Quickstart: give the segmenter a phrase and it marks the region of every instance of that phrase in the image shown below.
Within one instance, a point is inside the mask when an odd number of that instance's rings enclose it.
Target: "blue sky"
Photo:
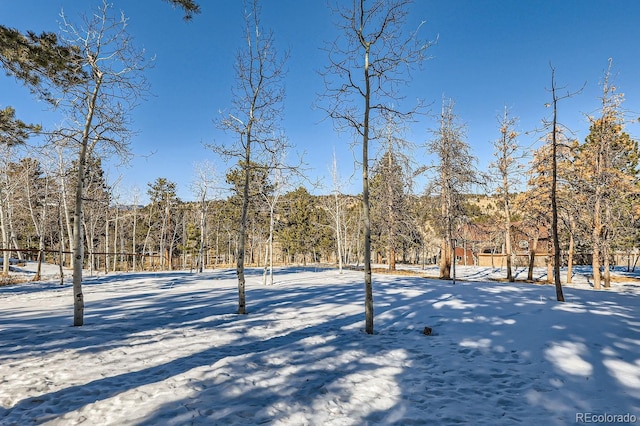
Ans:
[[[412,5],[408,27],[413,30],[423,19],[422,37],[438,41],[429,51],[431,57],[420,70],[413,73],[405,106],[412,106],[414,98],[423,98],[437,114],[443,96],[454,99],[458,116],[467,125],[467,139],[479,161],[479,167],[485,170],[492,158],[492,142],[498,135],[497,117],[506,105],[519,120],[520,143],[526,147],[535,144],[540,135],[532,132],[549,115],[550,61],[556,69],[557,84],[573,92],[586,84],[581,94],[560,103],[560,119],[582,141],[589,130],[585,115],[597,110],[601,79],[609,58],[613,58],[616,84],[626,96],[625,107],[640,116],[640,3],[635,0],[418,0]],[[194,164],[206,160],[214,164],[222,180],[228,166],[204,145],[231,139],[213,126],[219,111],[230,107],[235,74],[233,67],[236,52],[242,45],[242,1],[201,0],[202,13],[189,22],[182,21],[182,12],[159,0],[131,1],[115,0],[113,4],[130,18],[129,29],[137,45],[156,57],[154,68],[147,73],[153,95],[134,112],[134,129],[138,132],[130,145],[136,156],[127,167],[109,169],[110,181],[119,180],[118,190],[126,199],[136,186],[145,195],[147,184],[162,176],[176,183],[182,200],[194,199],[188,185],[194,180]],[[329,170],[335,148],[339,170],[349,192],[359,192],[359,170],[353,159],[361,154],[350,149],[350,135],[338,135],[321,110],[313,107],[324,87],[319,71],[327,64],[327,55],[321,48],[336,37],[334,20],[324,0],[262,0],[262,25],[273,30],[279,51],[290,50],[283,127],[296,152],[303,153],[313,178],[324,178],[327,189],[331,184]],[[72,20],[101,2],[93,0],[0,0],[0,23],[24,30],[57,30],[61,8]],[[51,126],[57,119],[12,79],[0,75],[0,107],[14,106],[20,119]],[[433,117],[426,116],[413,126],[407,137],[419,146],[432,137],[428,130],[438,125]],[[417,161],[428,165],[432,161],[420,147],[412,155]],[[637,125],[631,125],[627,130],[637,138],[640,133]]]

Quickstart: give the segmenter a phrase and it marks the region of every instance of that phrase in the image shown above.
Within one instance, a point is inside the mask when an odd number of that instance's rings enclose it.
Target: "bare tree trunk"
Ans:
[[[14,205],[13,197],[13,184],[10,185],[10,182],[7,182],[7,197],[8,195],[7,204],[7,219],[9,234],[10,242],[13,246],[16,252],[16,255],[19,260],[23,260],[23,255],[18,244],[15,229],[13,217],[13,203]]]
[[[570,220],[571,224],[571,227],[568,251],[567,255],[568,257],[567,262],[567,277],[566,281],[568,285],[572,283],[573,265],[573,260],[575,248],[575,241],[574,237],[575,227],[575,221],[572,217]]]
[[[602,247],[601,236],[602,228],[600,206],[600,200],[596,198],[594,209],[594,226],[592,232],[592,261],[593,281],[594,289],[601,289],[601,265],[600,261],[601,257],[601,245]]]
[[[147,218],[147,232],[144,240],[141,260],[142,264],[141,266],[144,270],[144,258],[150,250],[150,246],[149,241],[151,233],[152,228],[152,224],[153,208],[154,204],[152,204],[149,212]]]
[[[162,270],[166,270],[166,265],[168,258],[166,251],[166,246],[167,242],[166,241],[167,236],[168,218],[169,213],[168,200],[163,217],[162,222],[160,233],[159,249],[159,253],[161,257],[160,262],[161,262],[160,266]]]
[[[611,285],[610,262],[610,255],[611,251],[610,240],[610,230],[612,225],[612,221],[611,206],[607,203],[605,206],[605,222],[607,223],[607,227],[605,229],[605,234],[603,240],[603,252],[604,282],[604,287],[609,289]]]
[[[118,242],[119,226],[119,210],[117,206],[115,206],[114,230],[113,247],[113,253],[114,251],[113,257],[112,272],[116,272],[118,259],[118,255],[115,253],[118,249],[117,240]]]
[[[4,195],[0,201],[0,229],[2,236],[3,260],[3,270],[2,275],[6,277],[9,275],[10,252],[9,249],[9,240],[6,223],[6,213],[5,198]],[[4,191],[0,191],[1,195]]]
[[[362,200],[364,221],[364,264],[365,286],[365,330],[367,334],[373,334],[374,330],[374,309],[372,283],[371,256],[371,230],[369,196],[369,175],[368,171],[369,159],[368,153],[369,135],[369,123],[371,94],[369,70],[369,44],[365,42],[364,72],[365,88],[364,100],[365,104],[364,109],[364,116],[362,142],[362,172],[363,196]],[[361,0],[361,10],[364,10],[363,0]],[[364,28],[364,22],[360,23]]]
[[[205,260],[204,257],[205,242],[206,228],[206,213],[207,209],[206,200],[206,194],[207,194],[206,190],[202,192],[201,202],[200,217],[200,240],[198,254],[198,272],[201,273],[203,272]]]
[[[269,256],[269,246],[268,241],[266,245],[265,243],[264,256],[263,277],[263,285],[267,285],[268,262]]]
[[[387,250],[388,262],[388,271],[396,271],[396,263],[395,242],[396,244],[395,227],[396,217],[393,206],[393,202],[394,196],[391,181],[387,181],[387,201],[388,231],[388,240],[387,242],[388,246]],[[388,160],[387,168],[391,170],[393,159],[392,155],[388,155],[387,162]],[[391,152],[391,143],[390,145],[389,152]]]
[[[2,170],[3,170],[0,188],[0,230],[2,238],[2,256],[3,260],[2,275],[6,277],[9,276],[10,266],[10,235],[8,215],[10,199],[9,194],[9,172],[8,165],[11,154],[10,153],[10,147],[6,146],[4,152],[2,152],[3,158]]]
[[[557,302],[565,302],[560,275],[560,249],[558,223],[557,190],[558,171],[557,166],[557,101],[555,81],[553,67],[552,69],[552,84],[553,106],[552,141],[552,171],[551,194],[552,220],[553,259],[553,280],[555,285]]]
[[[218,221],[218,225],[216,229],[216,248],[215,253],[214,268],[217,268],[220,256],[220,249],[219,245],[220,241],[219,235],[220,237],[220,221]]]
[[[269,261],[270,281],[271,286],[274,284],[273,277],[273,259],[274,237],[274,207],[272,204],[270,211],[270,226],[269,245],[268,243],[269,251]]]
[[[102,73],[96,69],[97,78],[95,86],[88,103],[88,109],[85,121],[78,158],[77,181],[75,195],[75,204],[73,218],[73,245],[72,249],[73,257],[73,268],[74,326],[82,326],[84,321],[84,298],[82,290],[82,273],[84,257],[83,232],[83,197],[85,181],[85,173],[86,161],[89,154],[89,142],[90,132],[96,104],[102,81]]]
[[[451,241],[452,255],[451,254],[452,259],[451,263],[452,265],[452,284],[455,285],[456,283],[456,262],[457,258],[456,253],[456,242],[453,238],[449,241]]]
[[[39,248],[37,258],[37,264],[36,271],[32,280],[33,281],[35,282],[40,280],[41,278],[41,274],[42,264],[44,256],[44,241],[42,237],[40,237],[39,242]]]
[[[512,270],[512,255],[511,232],[511,214],[509,200],[509,194],[508,190],[509,186],[508,177],[505,172],[503,175],[504,201],[505,227],[505,249],[507,272],[507,282],[514,282],[515,280]]]
[[[463,250],[464,266],[468,266],[467,253],[467,243],[466,238],[463,242]]]
[[[83,212],[82,205],[83,201],[84,179],[84,168],[86,159],[87,143],[82,143],[80,151],[78,165],[78,181],[76,189],[75,206],[72,222],[73,226],[73,244],[72,248],[73,258],[73,284],[74,306],[74,315],[73,326],[82,326],[84,321],[84,299],[82,289],[82,274],[84,254],[82,218]],[[88,136],[88,124],[85,129]]]
[[[342,274],[343,270],[343,250],[342,246],[341,223],[341,214],[339,204],[339,198],[337,193],[338,192],[334,193],[335,208],[336,220],[335,225],[336,239],[338,263],[339,269],[339,273]]]
[[[451,238],[451,221],[449,209],[449,197],[446,190],[445,185],[448,180],[445,175],[442,178],[443,183],[442,184],[441,195],[442,201],[441,212],[446,224],[446,236],[443,236],[441,244],[441,252],[439,278],[442,279],[451,279],[451,258],[450,254],[451,250],[450,246]],[[443,169],[441,173],[444,175],[447,172]]]
[[[64,253],[63,255],[64,247],[64,243],[65,239],[63,237],[64,229],[63,218],[62,213],[60,209],[60,205],[58,205],[58,218],[60,238],[59,239],[59,258],[58,256],[59,265],[60,285],[64,285],[64,270],[63,266],[64,262]]]
[[[104,274],[107,275],[109,271],[110,261],[110,232],[108,212],[108,207],[105,214],[105,227],[104,250]]]
[[[44,237],[45,220],[47,216],[47,209],[49,190],[49,181],[48,177],[45,181],[44,196],[42,202],[42,209],[40,214],[40,218],[37,218],[32,200],[32,195],[30,189],[32,185],[26,185],[28,193],[27,194],[27,200],[31,219],[38,236],[38,247],[37,268],[32,281],[39,281],[41,278],[41,272],[44,255],[45,244]]]
[[[173,270],[173,255],[178,232],[178,226],[174,226],[172,232],[170,242],[168,248],[168,254],[167,252],[169,263],[169,270]]]
[[[533,271],[535,264],[535,258],[537,253],[538,239],[539,237],[537,232],[536,232],[533,239],[530,249],[529,258],[528,275],[527,280],[529,281],[533,281]]]
[[[603,271],[604,287],[608,289],[611,285],[610,262],[610,252],[609,245],[605,244],[603,247]]]
[[[244,174],[243,197],[240,224],[238,248],[237,249],[237,265],[236,269],[238,280],[238,308],[237,313],[242,315],[247,314],[245,289],[246,283],[244,270],[245,266],[245,248],[247,221],[247,217],[249,202],[250,167],[251,141],[251,134],[249,130],[247,135],[244,164],[243,166]]]
[[[137,255],[136,257],[137,251],[136,252],[137,244],[137,218],[138,214],[137,199],[134,199],[133,219],[132,230],[131,252],[133,256],[132,257],[132,270],[135,272],[137,269]]]
[[[440,260],[439,279],[450,279],[451,277],[450,273],[451,267],[450,245],[447,239],[443,238],[441,242],[441,255]]]
[[[227,244],[227,255],[225,260],[226,260],[225,264],[231,265],[232,251],[231,246],[232,248],[232,237],[230,232],[228,231],[227,230],[228,235]]]
[[[336,154],[334,149],[333,157],[332,174],[334,189],[333,193],[334,197],[334,206],[335,226],[337,257],[339,272],[341,275],[343,271],[343,254],[341,228],[341,213],[339,195],[339,190],[338,186],[339,184]]]
[[[61,191],[60,195],[63,208],[65,229],[68,242],[69,242],[68,247],[73,247],[73,232],[72,221],[70,215],[70,208],[68,204],[68,199],[69,191],[67,188],[67,180],[65,176],[64,165],[63,161],[64,157],[63,153],[60,149],[58,152],[60,180]],[[62,262],[64,264],[72,265],[72,261],[68,262],[64,259],[67,256],[64,256]],[[62,228],[60,238],[63,242]]]

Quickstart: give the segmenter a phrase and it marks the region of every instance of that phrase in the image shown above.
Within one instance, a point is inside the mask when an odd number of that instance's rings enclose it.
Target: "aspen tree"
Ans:
[[[286,140],[277,135],[283,109],[284,91],[283,82],[287,55],[279,55],[276,50],[273,32],[262,29],[260,21],[260,9],[258,0],[246,0],[245,5],[245,20],[244,37],[246,45],[238,52],[235,67],[237,75],[231,110],[218,121],[217,126],[237,138],[233,144],[211,146],[213,150],[225,158],[234,158],[238,159],[243,181],[242,188],[242,204],[239,222],[236,264],[236,271],[238,279],[238,314],[247,314],[245,266],[248,215],[250,204],[250,180],[256,166],[262,167],[274,153],[286,151],[288,146]]]
[[[334,12],[340,20],[337,25],[342,35],[327,47],[329,62],[323,73],[326,91],[322,98],[329,103],[324,108],[337,130],[350,130],[361,144],[364,277],[365,303],[365,330],[369,335],[374,333],[374,311],[371,260],[371,226],[369,194],[369,179],[370,143],[375,137],[376,129],[381,129],[385,122],[385,116],[406,120],[410,119],[416,112],[415,108],[403,111],[395,106],[403,97],[398,87],[410,79],[408,73],[411,68],[420,65],[425,59],[425,52],[432,43],[419,40],[416,32],[405,32],[404,28],[412,1],[408,0],[355,0],[347,5],[335,7]]]
[[[59,141],[75,150],[77,157],[76,182],[72,223],[73,245],[73,272],[74,326],[82,326],[84,321],[84,298],[82,290],[82,274],[84,259],[84,193],[87,162],[98,149],[103,149],[99,155],[115,154],[125,159],[130,156],[129,145],[130,132],[128,128],[129,113],[147,90],[147,84],[142,71],[148,66],[143,52],[135,49],[126,30],[127,20],[123,14],[111,16],[109,6],[105,1],[100,9],[80,26],[73,25],[63,14],[62,37],[65,45],[73,47],[78,57],[77,62],[86,78],[80,77],[60,89],[59,97],[56,103],[68,116],[69,123],[77,123],[77,126],[64,127],[58,130]]]

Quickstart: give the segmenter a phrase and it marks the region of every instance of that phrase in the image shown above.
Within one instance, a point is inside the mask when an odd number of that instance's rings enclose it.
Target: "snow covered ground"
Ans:
[[[117,274],[87,277],[84,289],[86,302],[85,327],[72,327],[72,294],[70,284],[60,285],[54,281],[0,287],[0,425],[50,424],[55,425],[219,425],[243,424],[306,425],[420,424],[529,425],[562,425],[591,420],[609,421],[640,418],[640,286],[630,278],[614,284],[613,290],[590,290],[586,270],[573,277],[577,284],[565,287],[566,304],[557,303],[553,286],[489,281],[493,277],[503,277],[505,271],[460,267],[458,284],[420,277],[374,274],[375,335],[364,334],[362,272],[307,268],[278,269],[274,286],[263,287],[260,270],[249,270],[247,296],[249,315],[236,316],[237,292],[234,270],[217,270],[198,275],[185,272]],[[431,337],[421,333],[426,325],[434,328]]]

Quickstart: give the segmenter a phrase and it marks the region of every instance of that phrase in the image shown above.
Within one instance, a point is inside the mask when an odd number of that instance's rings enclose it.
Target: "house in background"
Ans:
[[[483,224],[467,224],[458,229],[456,236],[456,263],[465,264],[465,258],[469,265],[500,267],[506,267],[506,257],[504,239],[504,231],[494,223],[487,223]],[[529,226],[522,223],[512,223],[512,266],[517,267],[528,267],[532,252],[535,252],[534,266],[546,266],[548,258],[551,254],[550,234],[548,228],[544,226]]]

